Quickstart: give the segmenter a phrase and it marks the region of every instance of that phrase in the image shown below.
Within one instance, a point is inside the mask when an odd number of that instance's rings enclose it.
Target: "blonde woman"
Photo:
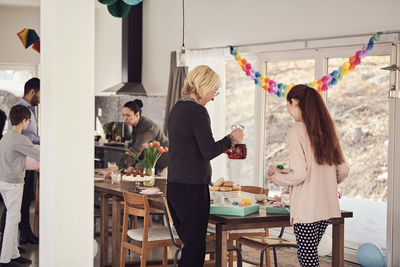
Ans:
[[[210,161],[231,147],[232,143],[240,143],[243,138],[243,131],[239,129],[233,131],[219,141],[215,141],[211,130],[208,112],[204,106],[218,95],[218,89],[222,86],[219,77],[212,69],[207,66],[201,65],[192,70],[187,77],[182,92],[182,98],[175,105],[171,111],[168,123],[168,131],[170,142],[169,158],[168,162],[167,197],[175,227],[184,245],[179,266],[190,267],[203,266],[205,253],[206,235],[209,214],[210,200],[208,185],[211,181],[211,168]]]

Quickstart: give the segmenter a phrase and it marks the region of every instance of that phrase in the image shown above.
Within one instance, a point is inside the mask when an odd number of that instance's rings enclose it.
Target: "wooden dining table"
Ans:
[[[121,234],[121,215],[123,196],[123,191],[133,192],[135,186],[135,182],[121,180],[120,184],[111,184],[111,179],[107,178],[102,181],[96,181],[94,187],[96,193],[100,195],[101,200],[100,209],[100,242],[99,246],[100,256],[100,267],[109,266],[108,257],[108,239],[109,235],[108,231],[109,203],[111,200],[112,224],[112,267],[119,267]],[[158,213],[163,213],[163,202],[161,197],[149,197],[148,200],[152,210]],[[166,192],[166,177],[156,177],[154,186],[159,187],[162,192]],[[101,174],[97,169],[95,172],[95,178],[100,178]]]
[[[108,266],[108,217],[109,213],[108,208],[110,198],[112,202],[112,267],[119,267],[121,235],[120,229],[121,223],[121,202],[123,199],[123,191],[132,192],[135,186],[133,182],[121,181],[121,184],[112,184],[108,178],[103,181],[95,183],[95,191],[101,195],[101,212],[100,255],[100,262],[101,266]],[[258,202],[259,206],[259,212],[240,217],[238,216],[210,215],[209,219],[209,223],[216,225],[216,253],[215,258],[217,267],[227,266],[227,247],[228,231],[232,230],[283,227],[290,226],[290,220],[289,215],[267,214],[265,209],[272,204],[267,201],[263,202]],[[351,218],[354,214],[349,211],[341,211],[341,218],[334,218],[329,221],[332,226],[332,266],[336,267],[340,267],[344,266],[344,222],[346,218]],[[161,211],[163,205],[162,198],[158,197],[148,197],[150,206]],[[159,177],[155,181],[155,186],[159,187],[162,192],[166,192],[166,178]],[[241,192],[241,196],[249,198],[255,203],[254,194]]]
[[[259,212],[247,215],[242,217],[236,216],[210,215],[209,222],[216,225],[216,267],[227,266],[227,249],[228,231],[232,230],[249,229],[283,227],[291,226],[290,221],[290,215],[272,214],[266,214],[266,208],[271,206],[271,202],[266,201],[264,202],[256,202],[259,206]],[[341,217],[330,219],[329,222],[332,226],[332,266],[336,267],[340,267],[344,266],[344,222],[345,218],[351,218],[354,213],[347,211],[341,211]],[[245,196],[255,202],[254,194],[244,193]]]

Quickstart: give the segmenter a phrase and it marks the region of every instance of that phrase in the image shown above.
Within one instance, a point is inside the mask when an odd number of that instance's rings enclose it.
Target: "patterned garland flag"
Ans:
[[[345,76],[355,69],[355,67],[361,63],[361,61],[377,42],[379,42],[380,34],[378,33],[371,36],[367,44],[363,45],[362,49],[357,51],[354,56],[351,56],[348,61],[337,69],[317,80],[304,84],[315,89],[320,93],[327,90],[333,86]],[[285,84],[275,81],[263,74],[262,74],[257,70],[244,58],[238,53],[236,47],[230,46],[230,54],[233,55],[245,74],[252,79],[255,83],[257,85],[264,89],[268,93],[284,98],[294,85],[295,84]]]

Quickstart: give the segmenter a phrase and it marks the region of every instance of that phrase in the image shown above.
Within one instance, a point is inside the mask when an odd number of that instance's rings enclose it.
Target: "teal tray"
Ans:
[[[267,207],[266,209],[266,213],[269,214],[282,214],[287,215],[285,214],[289,215],[290,213],[286,208],[278,207]]]
[[[235,206],[221,206],[211,205],[210,208],[210,214],[221,215],[241,216],[245,216],[254,213],[259,212],[259,205],[257,204],[253,204],[248,206],[243,207]]]

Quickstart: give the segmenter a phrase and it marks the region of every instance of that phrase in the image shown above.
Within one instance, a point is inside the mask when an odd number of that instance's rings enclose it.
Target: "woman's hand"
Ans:
[[[126,175],[131,175],[129,174],[133,173],[133,170],[136,168],[132,167],[128,167],[126,170]]]
[[[234,143],[236,144],[238,143],[242,143],[244,134],[242,129],[236,129],[234,130],[230,133],[230,134]]]
[[[275,180],[275,175],[278,171],[279,173],[279,169],[274,166],[270,166],[268,170],[268,177],[269,183],[274,183],[272,184],[278,185]]]
[[[110,167],[106,169],[105,168],[104,174],[104,178],[111,175],[111,173],[119,171],[118,170],[118,166],[113,166],[111,167]]]

